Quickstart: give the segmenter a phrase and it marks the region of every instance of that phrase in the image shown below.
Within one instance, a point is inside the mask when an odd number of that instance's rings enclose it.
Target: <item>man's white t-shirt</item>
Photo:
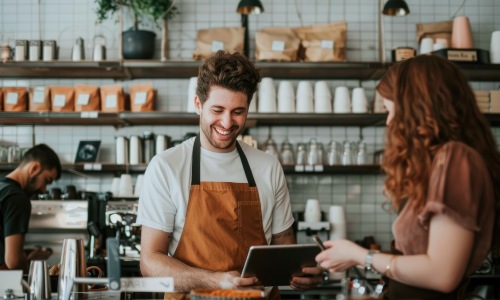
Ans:
[[[183,230],[188,203],[191,180],[191,166],[194,137],[179,145],[163,152],[154,157],[148,165],[143,182],[139,203],[137,222],[145,226],[166,232],[173,232],[173,238],[170,243],[169,254],[174,254]],[[274,157],[243,143],[239,143],[248,161],[257,186],[260,200],[264,232],[269,245],[272,234],[280,233],[291,227],[294,221],[291,210],[290,198],[283,170],[278,160]],[[201,148],[200,177],[201,182],[221,182],[248,183],[239,155],[236,149],[229,153],[217,153]],[[210,219],[210,212],[206,211],[206,217]]]

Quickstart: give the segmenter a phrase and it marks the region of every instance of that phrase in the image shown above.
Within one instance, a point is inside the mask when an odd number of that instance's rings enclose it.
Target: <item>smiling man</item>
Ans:
[[[245,126],[249,104],[261,78],[254,65],[243,55],[220,51],[211,57],[200,67],[196,95],[193,100],[200,118],[200,134],[176,147],[167,150],[153,158],[146,171],[140,199],[137,222],[142,224],[141,247],[141,271],[144,276],[169,276],[174,278],[176,295],[166,295],[170,298],[180,298],[192,289],[233,289],[258,284],[258,278],[241,278],[240,273],[251,245],[283,244],[294,244],[295,240],[292,227],[293,221],[289,195],[283,170],[276,158],[236,140]],[[292,277],[290,284],[293,288],[304,289],[314,286],[321,281],[320,276]],[[321,275],[320,268],[304,268],[309,275]],[[276,292],[272,298],[280,297]]]
[[[31,252],[26,258],[23,250],[24,244],[24,237],[28,230],[28,226],[31,213],[31,205],[30,198],[32,194],[45,192],[48,185],[61,176],[61,164],[57,155],[51,148],[44,144],[39,144],[28,150],[24,155],[18,167],[4,178],[0,180],[0,216],[1,220],[0,259],[0,269],[17,269],[28,270],[28,259],[42,259],[47,258]]]

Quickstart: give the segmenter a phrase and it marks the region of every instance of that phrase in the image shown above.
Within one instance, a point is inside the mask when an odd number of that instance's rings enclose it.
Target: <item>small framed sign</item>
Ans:
[[[96,162],[96,161],[99,151],[101,141],[80,141],[79,144],[76,155],[75,161],[76,163],[81,162]]]

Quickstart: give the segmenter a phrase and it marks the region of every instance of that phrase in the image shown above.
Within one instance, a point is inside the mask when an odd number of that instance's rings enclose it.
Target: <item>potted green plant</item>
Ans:
[[[178,9],[174,4],[175,0],[95,0],[97,7],[96,11],[99,23],[110,17],[120,10],[121,6],[125,8],[131,13],[133,21],[133,26],[122,33],[122,50],[123,58],[128,59],[151,59],[154,54],[156,34],[152,31],[139,29],[141,22],[146,18],[150,19],[158,25],[160,20],[162,24],[162,60],[168,59],[168,20],[172,18],[178,13]]]

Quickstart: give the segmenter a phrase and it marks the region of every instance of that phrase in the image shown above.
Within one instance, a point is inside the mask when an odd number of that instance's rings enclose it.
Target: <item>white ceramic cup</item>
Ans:
[[[274,79],[267,77],[261,79],[258,90],[258,113],[274,113],[277,111],[276,94],[276,90],[274,84]]]
[[[131,136],[129,142],[129,164],[134,165],[136,165],[142,163],[142,153],[141,138],[138,136]]]
[[[118,195],[126,197],[131,197],[134,195],[133,191],[132,178],[130,174],[122,174],[119,181],[119,191]]]
[[[335,89],[334,108],[334,113],[350,113],[351,111],[351,101],[349,93],[348,88],[344,86],[340,86]]]
[[[326,81],[318,81],[315,83],[314,90],[314,109],[315,113],[331,113],[332,111],[332,96],[330,90]]]
[[[256,113],[257,111],[257,101],[258,103],[257,97],[257,93],[258,92],[254,93],[252,99],[250,103],[248,112],[251,113]]]
[[[155,154],[157,155],[159,154],[168,148],[168,139],[166,135],[158,134],[157,136],[156,134],[155,149]]]
[[[278,90],[278,112],[281,113],[294,113],[295,111],[295,93],[293,85],[290,81],[284,80],[279,83]]]
[[[195,113],[196,111],[195,105],[194,103],[194,99],[196,95],[197,81],[197,77],[191,77],[189,81],[187,95],[187,112],[191,112]]]
[[[433,47],[434,43],[433,38],[427,37],[429,38],[423,38],[421,41],[420,45],[420,49],[419,54],[427,54],[433,51]]]
[[[306,205],[304,213],[304,221],[307,222],[320,222],[321,220],[321,210],[320,206],[319,201],[318,199],[308,199],[306,203]]]
[[[298,83],[296,97],[296,112],[299,113],[313,113],[314,111],[314,106],[313,102],[314,96],[313,89],[311,83],[308,81],[299,81]]]
[[[114,177],[112,180],[111,189],[112,190],[110,190],[113,195],[114,196],[118,196],[120,192],[120,177]]]
[[[368,106],[367,99],[365,93],[364,88],[360,87],[357,87],[353,89],[352,94],[352,112],[355,113],[367,113],[368,111]]]
[[[500,64],[500,31],[494,31],[491,36],[490,51],[490,63],[495,64]]]
[[[122,136],[118,136],[115,141],[116,147],[116,164],[126,164],[128,159],[128,140],[126,137]]]
[[[433,51],[438,51],[436,50],[444,49],[449,47],[447,39],[437,38],[433,46]]]
[[[134,187],[134,195],[135,197],[139,197],[141,192],[142,186],[144,176],[145,175],[141,174],[137,176],[136,183]]]
[[[346,223],[344,210],[342,206],[335,205],[331,206],[330,205],[328,219],[331,225],[330,237],[330,240],[345,239],[346,237]]]

